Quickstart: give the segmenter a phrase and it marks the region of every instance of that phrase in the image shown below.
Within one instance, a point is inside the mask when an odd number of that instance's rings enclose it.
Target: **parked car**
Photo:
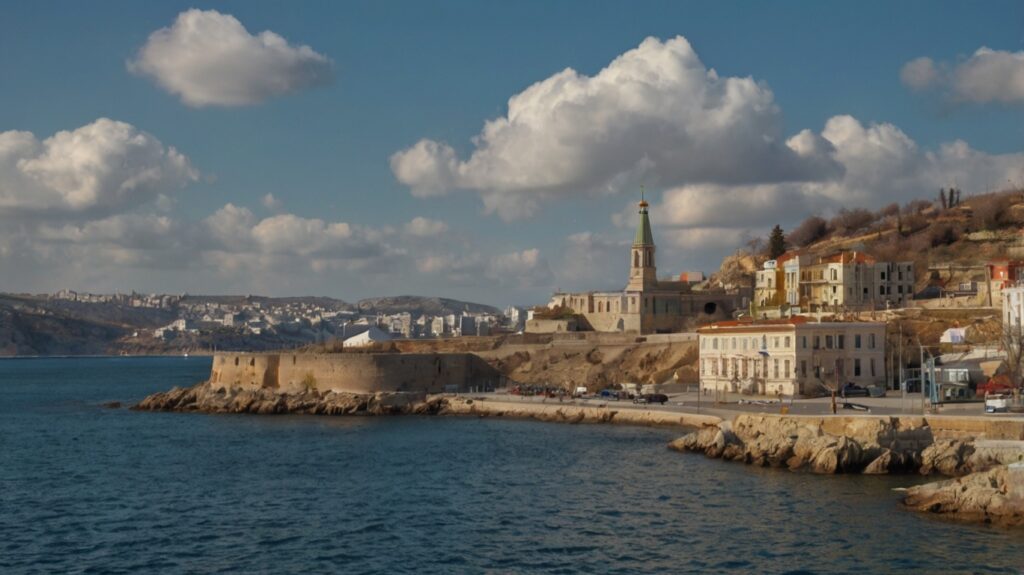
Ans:
[[[646,394],[642,396],[646,403],[657,403],[663,405],[669,400],[668,396],[664,394],[658,393],[653,393],[649,394]]]
[[[647,396],[645,395],[635,395],[632,399],[633,403],[636,404],[644,404],[648,403]]]
[[[1006,413],[1009,409],[1011,396],[1008,394],[993,393],[985,396],[985,413]]]
[[[870,392],[867,388],[859,386],[851,382],[847,382],[841,389],[839,395],[844,398],[853,397],[870,397]]]

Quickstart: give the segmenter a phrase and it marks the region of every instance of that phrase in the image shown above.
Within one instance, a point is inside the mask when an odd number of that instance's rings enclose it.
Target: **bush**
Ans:
[[[843,235],[849,235],[868,227],[876,221],[876,216],[870,211],[863,209],[858,209],[848,210],[843,207],[829,223],[829,229],[834,232]]]
[[[909,202],[904,206],[903,211],[904,215],[919,214],[929,208],[934,204],[930,201],[924,200],[914,200]]]
[[[811,244],[825,237],[828,232],[828,224],[825,219],[818,216],[811,216],[806,219],[797,227],[788,234],[787,240],[792,246],[799,247],[803,247]]]
[[[935,247],[949,245],[956,242],[960,237],[960,231],[949,224],[934,226],[930,231],[930,243],[931,247]]]
[[[1000,192],[972,198],[970,204],[972,211],[970,223],[971,229],[976,231],[989,230],[996,230],[1012,224],[1009,210],[1019,195],[1014,192]]]

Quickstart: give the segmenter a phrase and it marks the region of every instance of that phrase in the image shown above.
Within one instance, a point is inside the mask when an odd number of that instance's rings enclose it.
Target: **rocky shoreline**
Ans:
[[[977,441],[971,436],[935,438],[929,425],[921,417],[793,417],[766,415],[740,414],[733,420],[703,427],[672,442],[670,448],[680,451],[703,453],[709,457],[761,466],[804,470],[819,474],[858,473],[868,474],[913,473],[959,476],[1018,461],[1022,451],[1018,445],[1002,445],[998,442]]]
[[[381,392],[369,394],[326,392],[310,389],[300,393],[288,394],[266,389],[249,390],[245,389],[217,387],[205,382],[186,388],[177,388],[148,396],[131,409],[135,410],[218,413],[339,415],[379,415],[436,414],[443,410],[447,402],[440,398],[429,399],[422,393]]]
[[[996,524],[1006,526],[1024,526],[1024,466],[1018,463],[1007,466],[998,466],[989,470],[972,473],[963,477],[911,487],[907,491],[903,503],[907,508],[918,511],[938,514],[958,520]]]

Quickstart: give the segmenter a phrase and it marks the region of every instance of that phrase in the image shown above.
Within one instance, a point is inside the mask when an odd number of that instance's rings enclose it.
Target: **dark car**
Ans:
[[[849,382],[841,388],[839,395],[844,398],[851,397],[869,397],[870,393],[868,389],[857,385],[851,382]]]
[[[645,403],[657,403],[663,405],[668,402],[668,396],[664,394],[656,393],[649,394],[642,395]]]

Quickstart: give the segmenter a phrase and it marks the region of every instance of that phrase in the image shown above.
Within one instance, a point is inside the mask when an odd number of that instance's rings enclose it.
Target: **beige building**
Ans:
[[[639,204],[639,219],[634,241],[630,249],[630,269],[628,283],[623,291],[609,292],[555,293],[549,304],[548,308],[569,310],[579,318],[577,329],[607,332],[668,333],[683,331],[697,318],[702,317],[709,319],[725,317],[738,307],[746,304],[739,293],[693,291],[690,281],[666,281],[657,279],[656,250],[648,214],[648,203],[642,200]],[[541,330],[542,320],[527,325],[527,331]]]
[[[700,385],[702,389],[719,390],[767,395],[818,395],[849,382],[862,386],[885,385],[885,323],[815,322],[801,315],[778,320],[720,322],[698,329]]]
[[[767,260],[755,276],[755,301],[760,308],[785,305],[799,307],[801,311],[823,311],[879,309],[890,307],[905,307],[913,297],[914,285],[914,270],[912,262],[878,262],[872,257],[862,252],[842,252],[814,259],[806,255],[788,252],[776,260]]]

